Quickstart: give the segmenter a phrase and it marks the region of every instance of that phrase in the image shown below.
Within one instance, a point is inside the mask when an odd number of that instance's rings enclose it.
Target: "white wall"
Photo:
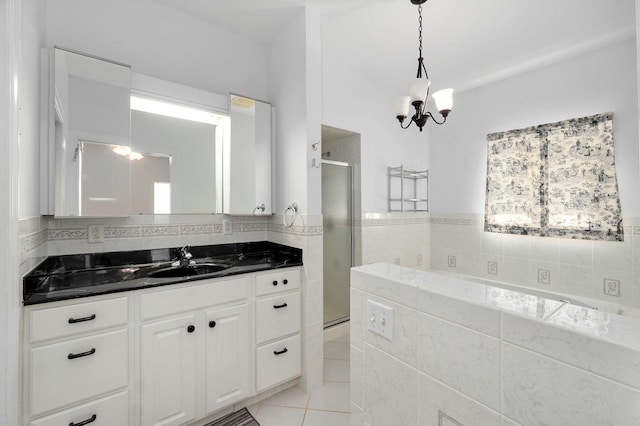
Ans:
[[[48,44],[62,46],[131,65],[134,72],[222,94],[234,92],[260,99],[266,99],[266,53],[264,48],[247,39],[207,24],[202,20],[184,15],[149,0],[112,0],[108,1],[92,0],[48,0],[47,4]]]
[[[283,213],[285,208],[293,202],[297,202],[302,213],[308,213],[307,194],[307,178],[308,168],[306,163],[307,133],[306,53],[305,32],[306,34],[305,13],[301,12],[279,35],[271,44],[269,52],[269,98],[276,110],[276,120],[275,165],[276,171],[274,212]]]
[[[637,190],[639,182],[638,171],[638,135],[636,55],[635,40],[628,40],[485,86],[456,95],[454,109],[446,125],[439,127],[430,127],[431,143],[431,207],[431,213],[483,213],[486,178],[486,134],[516,129],[609,111],[614,111],[614,137],[616,153],[616,164],[623,216],[628,217],[640,217],[640,195]]]
[[[601,48],[494,83],[458,95],[450,120],[446,126],[430,129],[432,138],[431,191],[431,267],[582,297],[635,307],[640,307],[640,257],[637,251],[636,227],[640,224],[640,208],[638,146],[638,110],[635,38],[629,38]],[[617,175],[623,215],[624,242],[589,241],[542,237],[530,237],[483,232],[486,174],[486,134],[595,114],[608,111],[614,111],[613,124]],[[619,296],[605,293],[605,280],[618,280]],[[541,273],[549,279],[540,279]]]
[[[21,31],[20,91],[19,95],[20,109],[20,141],[19,168],[22,172],[19,181],[19,213],[20,217],[30,216],[39,214],[39,169],[40,107],[40,48],[44,35],[42,31],[42,21],[44,14],[36,1],[22,1],[22,11],[23,23]]]
[[[430,142],[426,131],[420,132],[414,124],[408,130],[402,130],[394,115],[393,104],[396,97],[402,95],[382,86],[380,81],[371,78],[361,69],[366,68],[366,64],[354,64],[352,58],[337,56],[331,51],[331,21],[323,23],[322,92],[322,124],[361,134],[361,151],[362,213],[387,212],[387,168],[403,165],[408,169],[421,170],[428,168],[430,155]],[[405,77],[407,81],[407,87],[412,74],[408,73]]]

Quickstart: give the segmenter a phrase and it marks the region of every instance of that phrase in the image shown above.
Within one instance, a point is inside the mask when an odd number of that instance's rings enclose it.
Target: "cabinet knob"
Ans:
[[[273,286],[277,286],[278,285],[278,281],[276,280],[275,280],[272,282]]]
[[[216,325],[216,321],[213,321],[213,320],[209,322],[209,326],[210,328],[214,328]]]
[[[195,331],[195,326],[191,325],[190,324],[187,328],[188,333],[191,333]]]
[[[283,282],[284,285],[287,285],[288,284],[288,280],[286,279],[284,279]]]

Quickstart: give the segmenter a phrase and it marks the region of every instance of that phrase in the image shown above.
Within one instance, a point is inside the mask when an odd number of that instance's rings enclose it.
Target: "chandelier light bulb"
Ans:
[[[401,96],[396,99],[395,108],[396,117],[406,117],[409,115],[410,103],[410,97],[408,96]]]
[[[452,108],[453,98],[453,88],[446,88],[433,93],[432,96],[436,105],[437,110],[445,117],[450,112]]]
[[[431,81],[425,78],[416,78],[411,82],[409,91],[409,95],[412,103],[419,101],[424,103],[426,100]]]

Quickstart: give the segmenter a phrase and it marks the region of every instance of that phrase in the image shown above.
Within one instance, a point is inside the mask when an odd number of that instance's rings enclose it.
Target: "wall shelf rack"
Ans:
[[[397,167],[388,167],[388,212],[428,212],[428,170],[419,171],[407,170],[402,166]]]

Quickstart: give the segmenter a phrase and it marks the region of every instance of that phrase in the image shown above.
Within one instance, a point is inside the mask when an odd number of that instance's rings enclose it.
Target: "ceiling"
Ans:
[[[635,0],[484,0],[429,0],[423,6],[423,53],[434,90],[445,87],[468,89],[498,77],[533,68],[538,64],[552,62],[577,51],[584,51],[635,35]],[[408,0],[152,0],[159,4],[199,18],[265,45],[306,6],[316,11],[321,17],[323,31],[322,46],[325,64],[338,62],[369,78],[394,90],[406,91],[407,81],[416,74],[418,53],[417,7]]]

